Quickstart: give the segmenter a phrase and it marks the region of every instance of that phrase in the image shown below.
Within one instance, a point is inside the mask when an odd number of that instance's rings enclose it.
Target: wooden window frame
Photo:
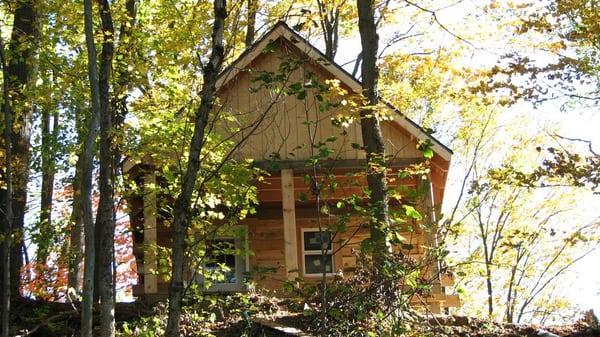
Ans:
[[[319,228],[301,228],[301,248],[302,270],[302,275],[306,277],[314,277],[323,275],[321,272],[317,273],[306,273],[306,262],[305,257],[308,255],[316,256],[314,255],[322,256],[322,250],[305,250],[305,246],[304,235],[305,232],[328,232],[330,235],[330,249],[325,252],[325,255],[331,255],[331,272],[324,274],[327,276],[331,276],[335,275],[335,262],[333,242],[331,239],[331,231],[319,230]]]
[[[212,293],[213,292],[238,292],[247,290],[243,281],[244,277],[244,274],[248,272],[249,268],[248,239],[248,234],[246,231],[244,239],[238,237],[225,235],[216,237],[211,239],[212,241],[223,240],[234,240],[234,247],[236,250],[244,246],[246,253],[242,255],[235,255],[235,267],[236,283],[218,283],[214,282],[210,287],[204,290],[204,292]],[[197,274],[194,278],[194,282],[202,283],[203,279],[201,275]],[[203,268],[205,267],[203,262]]]

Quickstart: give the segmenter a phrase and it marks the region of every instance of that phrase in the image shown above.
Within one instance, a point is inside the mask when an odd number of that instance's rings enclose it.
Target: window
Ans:
[[[212,273],[221,273],[224,277],[223,281],[219,278],[215,283],[236,283],[237,281],[236,272],[235,239],[218,239],[216,240],[210,240],[207,244],[205,269]]]
[[[220,238],[207,241],[206,254],[204,258],[204,271],[215,276],[212,280],[212,286],[206,291],[238,291],[243,290],[243,284],[244,274],[246,270],[246,255],[240,255],[241,241],[231,238]],[[195,280],[201,283],[205,281],[202,276],[198,275]]]
[[[302,229],[302,244],[303,268],[304,275],[322,275],[323,271],[323,266],[325,266],[325,271],[328,275],[333,273],[333,255],[331,239],[331,233],[327,231],[320,231],[317,229]]]

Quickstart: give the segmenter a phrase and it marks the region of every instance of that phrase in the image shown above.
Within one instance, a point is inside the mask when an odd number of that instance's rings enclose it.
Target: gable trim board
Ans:
[[[301,52],[305,54],[321,67],[330,73],[348,87],[355,93],[362,94],[362,87],[361,83],[344,69],[336,63],[329,59],[320,51],[287,25],[285,22],[280,21],[269,31],[265,34],[243,53],[219,75],[216,85],[217,92],[224,87],[242,71],[247,68],[249,64],[261,54],[268,44],[280,38],[284,39],[297,47]],[[405,116],[395,107],[389,102],[382,100],[384,104],[398,115],[398,118],[394,118],[392,122],[405,130],[417,139],[421,141],[430,140],[433,145],[433,151],[445,160],[449,162],[453,153],[451,149],[446,146],[434,137],[426,132],[423,128],[409,118]]]

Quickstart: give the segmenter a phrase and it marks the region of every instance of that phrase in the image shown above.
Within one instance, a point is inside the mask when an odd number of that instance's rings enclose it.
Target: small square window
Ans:
[[[212,272],[222,272],[224,279],[214,283],[237,283],[236,270],[237,264],[235,252],[235,239],[219,239],[217,240],[211,240],[207,242],[206,261],[205,268]]]
[[[209,240],[206,241],[206,249],[202,267],[204,271],[218,277],[211,277],[212,281],[210,287],[204,291],[213,292],[240,291],[244,289],[244,274],[246,270],[247,256],[244,254],[240,254],[240,248],[243,241],[229,237]],[[195,282],[204,283],[205,281],[201,273],[194,276]]]
[[[331,250],[331,237],[330,232],[324,231],[321,232],[317,231],[305,231],[303,235],[304,235],[304,251],[312,251]]]
[[[331,238],[331,233],[328,231],[320,231],[317,229],[302,229],[302,251],[304,271],[304,275],[321,275],[324,270],[327,275],[333,273],[334,266],[332,245]]]
[[[332,264],[333,260],[331,254],[327,254],[323,255],[305,255],[304,261],[306,274],[323,274],[323,264],[325,264],[325,273],[332,273],[332,268],[333,268]]]

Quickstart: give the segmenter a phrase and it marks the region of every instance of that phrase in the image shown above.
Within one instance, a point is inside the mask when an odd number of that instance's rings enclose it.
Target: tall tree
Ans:
[[[2,67],[3,80],[2,97],[3,122],[4,126],[3,131],[3,137],[5,151],[4,158],[5,162],[3,175],[5,187],[0,198],[2,202],[1,209],[2,213],[0,221],[2,224],[2,252],[1,256],[2,272],[1,292],[2,298],[2,314],[1,319],[2,329],[0,332],[1,337],[9,337],[9,331],[10,307],[11,300],[10,273],[11,270],[10,265],[11,261],[10,257],[11,237],[13,219],[12,204],[12,176],[12,146],[11,142],[12,128],[12,119],[10,105],[8,78],[8,69],[4,44],[0,36],[0,59]]]
[[[93,318],[94,286],[95,262],[95,234],[91,201],[93,161],[96,136],[98,132],[98,125],[100,117],[100,91],[98,77],[96,50],[94,41],[93,20],[93,6],[91,0],[84,0],[84,16],[85,36],[88,59],[88,73],[91,95],[91,111],[87,123],[87,134],[83,143],[81,169],[82,174],[80,182],[80,208],[85,236],[85,245],[83,299],[81,315],[81,333],[82,337],[92,337]]]
[[[324,0],[317,0],[318,9],[319,11],[320,23],[325,44],[325,54],[328,58],[333,60],[337,52],[339,41],[339,34],[340,8],[344,3],[337,4],[335,3],[327,6]]]
[[[247,0],[247,23],[245,39],[245,44],[246,48],[250,48],[254,42],[256,29],[256,18],[258,7],[258,0]]]
[[[73,181],[73,185],[72,206],[71,215],[69,220],[70,224],[68,255],[68,285],[69,291],[72,290],[77,293],[82,290],[82,285],[80,279],[80,265],[83,259],[84,252],[83,249],[83,243],[84,239],[83,234],[83,222],[81,208],[81,191],[82,167],[84,157],[80,154],[75,165],[75,173]],[[82,109],[76,109],[80,112]]]
[[[385,145],[377,111],[378,97],[377,89],[378,81],[377,55],[379,38],[376,29],[375,14],[372,0],[357,0],[359,27],[362,49],[362,63],[361,68],[363,96],[363,106],[360,112],[362,137],[368,165],[367,180],[371,202],[374,207],[374,217],[376,221],[371,222],[371,241],[373,245],[373,252],[376,258],[384,257],[388,247],[384,227],[388,226],[388,206],[385,157]]]
[[[20,271],[23,264],[23,256],[24,248],[23,233],[26,209],[29,176],[31,121],[33,109],[26,92],[30,86],[33,73],[33,66],[39,35],[38,24],[37,1],[33,0],[15,1],[13,25],[7,56],[7,78],[10,94],[9,99],[13,102],[11,112],[13,116],[12,146],[13,154],[13,213],[14,217],[13,228],[15,242],[11,251],[11,289],[14,296],[19,296],[20,280]]]
[[[172,247],[172,267],[171,282],[169,290],[169,311],[166,336],[173,337],[179,336],[179,327],[181,312],[181,304],[184,287],[183,282],[185,243],[186,235],[189,224],[189,212],[191,200],[200,166],[200,155],[202,146],[205,141],[205,129],[207,125],[209,114],[214,104],[216,88],[216,83],[224,58],[223,34],[227,15],[226,0],[214,0],[214,24],[212,34],[212,48],[211,55],[208,61],[203,67],[203,85],[200,93],[201,101],[195,115],[194,131],[190,145],[187,166],[181,185],[181,191],[175,203],[174,216],[172,227],[173,242]]]
[[[55,153],[59,119],[58,108],[49,104],[41,107],[41,135],[42,141],[41,148],[42,170],[42,181],[40,201],[40,236],[42,237],[38,242],[38,246],[37,259],[39,264],[44,264],[48,256],[48,250],[51,239],[49,233],[52,233],[52,205],[54,186],[55,170],[56,172],[54,153]],[[52,77],[49,81],[53,81]]]
[[[99,4],[101,23],[101,29],[103,38],[100,59],[98,84],[99,94],[99,122],[100,134],[99,157],[99,204],[96,219],[95,233],[96,255],[96,269],[95,274],[97,283],[95,287],[100,299],[100,336],[115,336],[114,305],[115,300],[113,271],[114,257],[113,249],[114,243],[115,220],[114,211],[114,178],[115,180],[112,134],[112,127],[113,119],[111,105],[110,83],[112,72],[112,64],[114,52],[114,30],[111,10],[108,0],[102,0]]]

